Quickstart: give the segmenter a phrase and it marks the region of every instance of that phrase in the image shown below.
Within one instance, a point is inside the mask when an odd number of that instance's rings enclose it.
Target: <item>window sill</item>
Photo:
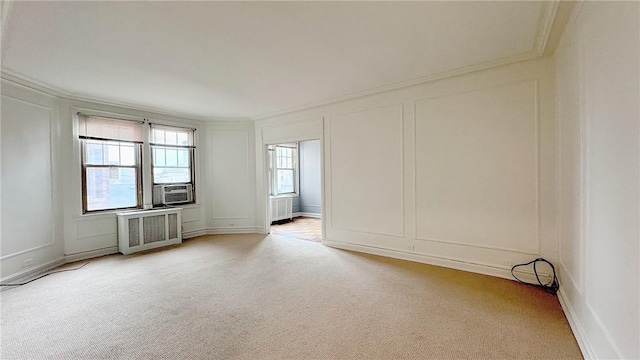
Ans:
[[[117,213],[136,212],[150,210],[156,210],[172,208],[173,207],[185,209],[199,208],[203,205],[200,203],[195,203],[193,204],[188,204],[172,206],[162,207],[157,207],[148,209],[138,208],[113,210],[98,212],[79,214],[73,216],[74,219],[81,219],[100,218],[115,217]]]

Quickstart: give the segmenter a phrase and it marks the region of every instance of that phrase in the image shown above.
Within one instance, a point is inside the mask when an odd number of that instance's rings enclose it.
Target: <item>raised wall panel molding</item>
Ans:
[[[49,194],[49,207],[50,213],[47,217],[50,222],[51,228],[49,234],[49,241],[34,246],[1,256],[0,261],[51,246],[55,244],[57,226],[53,214],[56,214],[56,191],[55,187],[56,181],[54,177],[53,161],[55,152],[52,129],[52,109],[47,106],[2,94],[1,98],[32,107],[39,108],[47,113],[47,121],[46,125],[47,129],[48,149],[49,171],[48,175],[50,196]],[[33,219],[35,225],[39,219]],[[3,130],[6,134],[6,123]],[[36,227],[43,226],[40,222]],[[4,109],[6,112],[6,103]]]
[[[53,239],[51,242],[38,246],[33,247],[20,251],[6,255],[4,255],[0,257],[0,261],[7,259],[27,253],[31,252],[48,247],[52,246],[55,242]]]
[[[83,217],[81,216],[77,218],[75,222],[76,232],[76,238],[88,238],[109,235],[113,235],[117,234],[117,219],[115,214],[111,214],[107,217]]]
[[[539,118],[538,79],[481,88],[470,91],[414,100],[414,114],[415,118],[413,135],[414,147],[414,193],[416,197],[414,212],[416,218],[414,231],[418,240],[447,243],[536,255],[540,254],[540,217]],[[522,237],[521,246],[507,246],[498,242],[511,242],[515,238],[502,230],[510,221],[488,225],[484,220],[480,226],[480,220],[486,207],[493,208],[488,199],[480,199],[487,204],[478,205],[475,213],[478,217],[475,223],[468,223],[475,228],[467,234],[463,234],[463,228],[435,221],[432,216],[433,211],[425,204],[433,204],[433,200],[421,203],[421,192],[435,196],[446,202],[440,207],[448,209],[452,206],[459,208],[459,202],[474,203],[472,198],[450,198],[454,193],[446,194],[433,190],[443,185],[437,177],[420,178],[421,173],[448,171],[457,180],[466,184],[460,188],[468,189],[469,195],[477,195],[481,193],[479,189],[471,190],[477,179],[487,182],[483,177],[489,174],[496,177],[512,178],[515,174],[510,173],[513,169],[497,168],[489,172],[489,167],[504,164],[494,163],[486,164],[480,159],[476,162],[457,166],[449,161],[445,167],[441,164],[444,156],[457,156],[458,161],[468,161],[469,156],[482,156],[472,151],[468,155],[456,154],[461,152],[470,144],[476,151],[479,145],[474,143],[477,138],[482,135],[482,126],[477,124],[479,120],[493,121],[492,109],[484,108],[488,119],[478,119],[478,114],[450,114],[451,111],[461,112],[468,111],[464,105],[452,108],[450,101],[470,101],[477,106],[486,106],[482,101],[508,101],[502,99],[504,94],[514,94],[520,98],[513,98],[522,103],[523,108],[529,108],[531,118],[520,118],[523,127],[531,128],[532,138],[526,138],[532,146],[520,149],[528,164],[500,155],[507,164],[517,164],[525,173],[519,175],[522,181],[531,186],[528,199],[522,198],[519,203],[513,203],[512,197],[502,199],[501,206],[513,206],[522,208],[528,201],[532,218],[513,218],[532,228],[531,232]],[[440,126],[442,131],[456,131],[457,137],[441,147],[435,145],[434,141],[438,141],[443,137],[435,134]],[[479,126],[474,133],[464,130],[467,127],[454,127],[447,116]],[[478,236],[475,230],[493,225],[481,243],[475,244],[465,239],[473,239]],[[476,164],[485,164],[477,173],[463,175],[462,169],[473,169]],[[436,224],[440,224],[437,229],[426,228],[423,220],[420,214]],[[509,127],[505,131],[518,131],[525,133],[522,129],[513,128],[514,122],[501,124]],[[481,148],[497,154],[497,150],[485,146],[498,146],[492,142]],[[421,115],[418,108],[420,104],[424,105],[422,111],[434,112]],[[485,244],[486,240],[494,238],[494,244]],[[427,180],[436,183],[432,185],[424,184]],[[449,231],[449,235],[442,234],[446,227]],[[437,146],[432,149],[420,149],[429,146]],[[453,186],[449,178],[446,187]],[[531,171],[531,177],[524,175],[527,171]],[[515,233],[515,227],[507,230]],[[505,143],[500,146],[515,146]],[[419,136],[428,136],[421,140]],[[523,141],[516,146],[523,146]],[[506,212],[502,209],[493,211]],[[517,191],[511,188],[512,194]],[[520,228],[516,233],[521,234]]]
[[[329,186],[327,190],[330,201],[328,212],[331,221],[326,227],[356,232],[399,237],[404,237],[404,199],[405,189],[403,177],[404,171],[404,113],[403,102],[391,105],[334,115],[328,119],[330,138],[328,146],[329,158]],[[359,210],[348,206],[359,203]],[[367,177],[365,182],[356,180]]]
[[[250,138],[248,130],[209,130],[209,139],[212,147],[210,157],[210,202],[212,206],[210,220],[227,219],[250,219],[253,201],[247,192],[251,183],[251,168],[249,160],[251,156]],[[245,163],[237,161],[230,163],[230,154],[243,154],[247,155],[239,158]],[[220,145],[222,141],[232,141],[236,141]],[[235,209],[230,209],[230,204],[234,205]]]

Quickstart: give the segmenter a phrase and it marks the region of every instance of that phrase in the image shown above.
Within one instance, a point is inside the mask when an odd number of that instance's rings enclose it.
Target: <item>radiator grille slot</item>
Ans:
[[[168,220],[169,234],[169,238],[173,238],[177,237],[178,231],[178,225],[177,214],[168,214]]]
[[[129,240],[129,245],[130,247],[137,246],[140,244],[139,227],[139,218],[133,218],[128,220]]]
[[[158,215],[156,216],[143,217],[143,228],[144,236],[143,234],[144,243],[147,244],[158,241],[166,240],[165,231],[165,223],[164,225],[165,215]]]

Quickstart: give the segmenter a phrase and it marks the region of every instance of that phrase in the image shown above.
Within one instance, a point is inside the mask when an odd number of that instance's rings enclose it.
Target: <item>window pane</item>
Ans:
[[[189,142],[189,138],[187,133],[183,132],[179,132],[177,136],[178,136],[178,145],[183,145],[187,146],[190,145]]]
[[[166,141],[165,139],[165,144],[172,145],[177,145],[177,133],[173,131],[165,131]]]
[[[119,165],[120,161],[120,158],[119,147],[118,143],[108,143],[104,145],[104,164],[107,165]]]
[[[294,170],[277,170],[278,184],[278,193],[290,193],[294,192]]]
[[[178,163],[177,156],[177,149],[166,149],[166,166],[171,167],[176,167]]]
[[[120,165],[131,166],[135,165],[135,156],[134,145],[122,144],[120,147]]]
[[[178,168],[154,167],[153,171],[153,175],[154,183],[158,184],[165,183],[187,183],[191,182],[191,172],[189,168]]]
[[[88,164],[103,165],[103,151],[101,142],[97,142],[87,141],[85,149],[86,155],[86,163]]]
[[[191,151],[184,149],[179,149],[178,152],[178,166],[181,167],[189,167],[189,152]]]
[[[193,130],[178,128],[174,128],[168,127],[166,128],[162,127],[160,128],[152,128],[152,138],[151,142],[156,144],[188,146],[193,146]]]
[[[165,143],[165,135],[163,130],[154,129],[152,133],[152,142],[157,143]]]
[[[166,163],[165,150],[164,148],[154,148],[154,166],[165,166]]]
[[[137,206],[136,170],[132,168],[120,168],[116,167],[106,168],[95,168],[87,167],[86,172],[87,198],[87,211],[131,207]]]

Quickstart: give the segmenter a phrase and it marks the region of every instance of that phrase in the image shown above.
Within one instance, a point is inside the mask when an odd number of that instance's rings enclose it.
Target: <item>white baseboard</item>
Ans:
[[[201,230],[187,231],[182,233],[182,239],[185,240],[191,238],[200,236],[207,235],[207,233],[205,229],[199,229]]]
[[[2,284],[18,282],[21,282],[21,280],[26,280],[37,276],[66,263],[64,256],[59,258],[45,263],[7,276],[0,279],[0,283]]]
[[[489,264],[477,263],[456,259],[447,258],[425,254],[402,251],[341,242],[324,239],[322,243],[325,245],[336,248],[398,259],[461,270],[476,273],[503,278],[515,281],[511,273],[511,267]],[[534,273],[515,270],[516,273],[521,280],[528,282],[537,283]],[[541,277],[550,278],[549,274],[540,273]]]
[[[296,212],[292,214],[292,217],[301,217],[301,216],[313,218],[321,218],[321,214],[316,213],[302,212]]]
[[[68,263],[104,256],[119,253],[118,246],[114,247],[111,247],[84,252],[66,255],[65,258],[65,262]]]
[[[233,234],[240,234],[259,233],[263,233],[263,228],[259,227],[251,226],[245,226],[241,227],[223,227],[209,228],[186,232],[183,232],[183,239],[187,239],[199,236],[208,235]]]
[[[103,256],[115,254],[119,253],[118,246],[105,248],[66,255],[57,259],[24,270],[7,276],[0,279],[0,284],[19,282],[33,278],[59,266],[63,265],[67,263],[75,262]],[[183,233],[183,239],[204,235],[227,234],[263,233],[263,228],[248,226],[245,227],[210,228],[187,232]]]
[[[585,359],[597,359],[594,351],[589,341],[583,326],[570,302],[567,297],[566,294],[562,288],[558,292],[558,298],[564,313],[567,319],[581,351]]]
[[[223,234],[239,234],[256,233],[260,233],[264,230],[260,227],[252,226],[246,226],[244,227],[224,227],[212,228],[206,229],[206,234],[210,235]]]

